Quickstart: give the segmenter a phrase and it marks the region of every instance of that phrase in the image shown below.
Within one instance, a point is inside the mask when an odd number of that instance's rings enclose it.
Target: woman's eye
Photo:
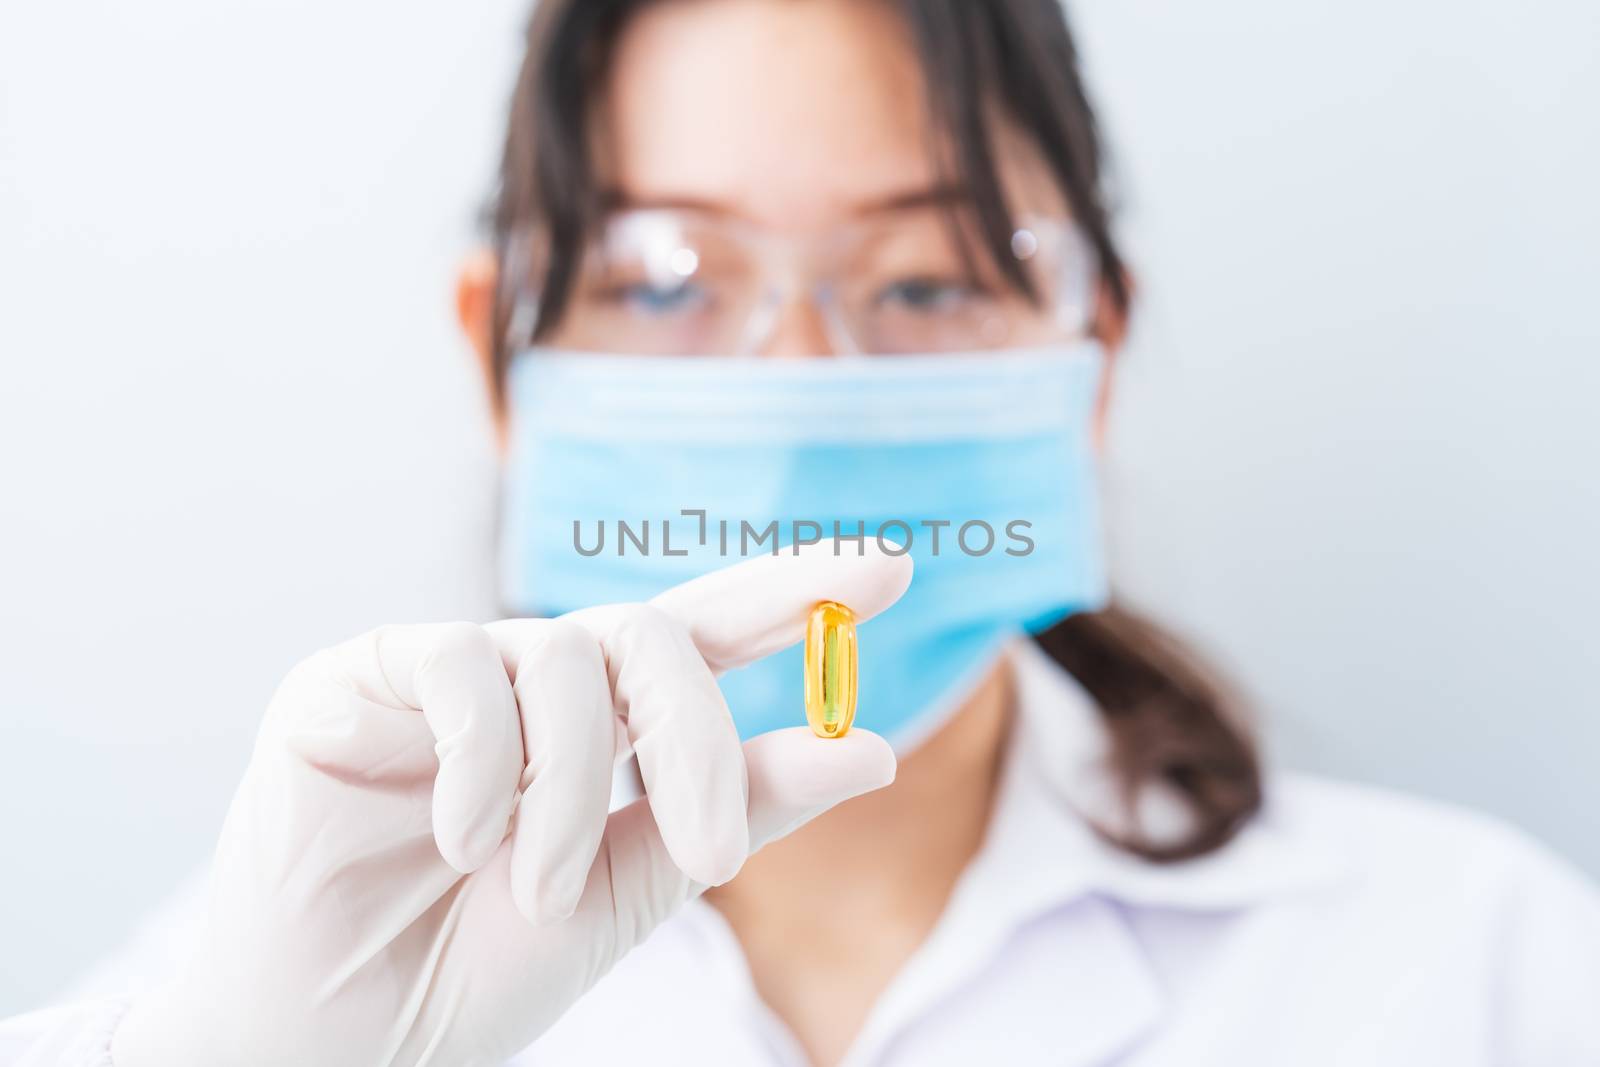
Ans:
[[[920,313],[946,312],[962,306],[976,295],[972,286],[966,283],[945,281],[929,278],[909,278],[892,283],[880,290],[873,303],[882,308],[898,307]]]
[[[642,282],[613,287],[607,294],[610,300],[630,310],[645,314],[660,315],[679,313],[695,309],[705,302],[705,293],[701,288],[691,283],[664,287]]]

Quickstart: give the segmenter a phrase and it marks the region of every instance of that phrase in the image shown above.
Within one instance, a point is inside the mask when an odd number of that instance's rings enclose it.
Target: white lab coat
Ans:
[[[1218,854],[1178,866],[1149,865],[1107,846],[1087,828],[1084,811],[1105,812],[1104,732],[1082,689],[1029,643],[1014,648],[1019,712],[986,843],[962,877],[937,927],[874,1006],[842,1067],[1045,1064],[1067,1067],[1424,1067],[1600,1067],[1600,893],[1574,870],[1511,828],[1482,816],[1377,790],[1289,775],[1271,780],[1265,812]],[[621,1064],[803,1067],[803,1053],[755,992],[737,943],[715,909],[698,901],[653,934],[535,1044],[511,1061],[516,1066]],[[0,1064],[100,1064],[124,996],[0,1023]],[[191,900],[102,972],[124,987],[151,979],[178,959],[196,908]]]

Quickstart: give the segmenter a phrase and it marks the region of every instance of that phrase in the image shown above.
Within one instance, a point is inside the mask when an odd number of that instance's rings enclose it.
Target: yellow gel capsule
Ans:
[[[852,726],[857,704],[857,651],[854,614],[847,606],[831,601],[823,601],[813,608],[808,620],[805,649],[804,701],[808,722],[816,735],[823,738],[844,737]]]

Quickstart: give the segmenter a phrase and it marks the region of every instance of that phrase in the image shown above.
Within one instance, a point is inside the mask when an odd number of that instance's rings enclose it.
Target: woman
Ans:
[[[1176,647],[1105,600],[1092,472],[1131,288],[1107,220],[1095,125],[1056,0],[546,0],[531,27],[494,214],[494,253],[463,273],[457,306],[485,373],[507,468],[504,581],[510,623],[381,629],[302,663],[275,696],[219,845],[203,922],[171,982],[12,1023],[24,1063],[199,1063],[1572,1064],[1600,1062],[1588,1011],[1600,996],[1600,908],[1593,889],[1534,846],[1484,819],[1363,789],[1263,773],[1244,722]],[[834,740],[800,729],[797,641],[813,604],[843,602],[861,619],[860,728]],[[645,797],[607,813],[614,762],[631,751]]]

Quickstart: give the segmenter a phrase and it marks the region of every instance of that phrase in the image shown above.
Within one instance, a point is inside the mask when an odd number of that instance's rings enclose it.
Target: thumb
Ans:
[[[513,1050],[527,1046],[622,958],[663,922],[706,889],[674,866],[651,811],[648,797],[611,812],[579,905],[568,920],[546,926],[532,926],[516,909],[510,886],[510,850],[503,847],[490,863],[464,882],[466,894],[478,893],[490,906],[461,908],[461,926],[453,933],[457,945],[474,947],[452,955],[453,964],[473,968],[467,983],[490,997],[492,1003],[475,1007],[473,1018],[501,1021],[505,1029],[487,1033],[475,1025],[467,1036],[478,1053],[490,1037],[498,1049]],[[748,821],[752,849],[770,843],[842,801],[892,783],[897,768],[893,751],[881,737],[859,729],[841,738],[821,739],[804,727],[780,730],[754,738],[742,746],[748,769]],[[461,1007],[440,1002],[441,1009],[458,1014]]]
[[[795,727],[762,734],[743,745],[749,776],[748,819],[752,852],[782,837],[840,802],[887,785],[894,781],[897,765],[892,749],[880,735],[858,729],[840,738],[817,738],[808,728]]]
[[[897,765],[891,746],[880,736],[858,729],[841,738],[820,739],[805,727],[778,730],[754,738],[742,745],[748,769],[748,821],[752,851],[785,835],[839,803],[893,782]],[[609,957],[595,970],[602,974],[614,961],[643,940],[658,924],[707,887],[688,878],[672,862],[646,801],[642,799],[610,814],[600,853],[574,920],[580,930],[597,926],[608,931]]]

